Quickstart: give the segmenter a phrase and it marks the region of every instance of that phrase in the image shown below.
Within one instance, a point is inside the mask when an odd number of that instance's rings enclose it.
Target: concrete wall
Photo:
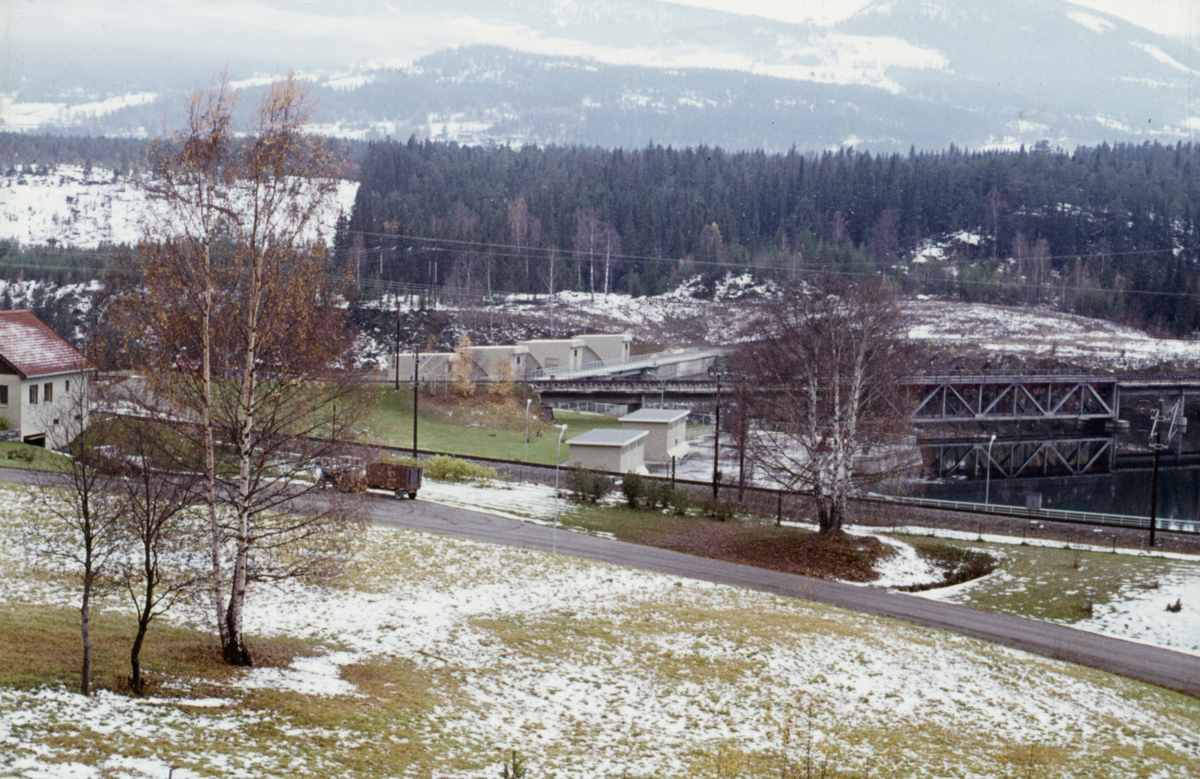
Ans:
[[[585,343],[580,339],[527,340],[521,343],[528,351],[529,361],[528,370],[542,369],[549,376],[556,372],[576,370],[583,364],[582,356]]]
[[[420,353],[420,380],[446,380],[449,376],[449,367],[454,355],[453,353]],[[400,380],[402,384],[411,383],[413,378],[414,356],[411,352],[399,354]],[[394,380],[396,376],[396,359],[394,355],[389,355],[389,366],[385,371],[385,380]]]

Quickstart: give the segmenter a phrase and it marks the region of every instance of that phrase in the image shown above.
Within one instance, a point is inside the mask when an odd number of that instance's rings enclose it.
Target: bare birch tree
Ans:
[[[914,352],[906,338],[904,319],[891,286],[879,279],[852,284],[832,275],[810,284],[792,285],[767,305],[760,323],[761,340],[745,344],[733,363],[755,391],[747,399],[747,410],[756,422],[754,432],[749,438],[749,455],[761,472],[785,489],[803,493],[810,499],[822,533],[841,533],[849,499],[868,485],[906,466],[909,460],[897,445],[910,426],[901,378],[912,370]]]
[[[244,136],[237,135],[233,115],[236,97],[225,80],[191,98],[186,128],[153,150],[154,178],[150,191],[158,207],[147,224],[135,263],[142,276],[125,300],[139,315],[128,319],[148,349],[147,371],[156,394],[170,397],[181,420],[196,427],[199,440],[196,455],[205,485],[203,497],[209,516],[215,616],[227,663],[251,664],[242,631],[247,584],[292,575],[308,575],[335,560],[339,544],[329,542],[348,526],[341,507],[303,501],[302,480],[351,429],[361,411],[361,388],[351,355],[353,335],[334,280],[327,271],[320,226],[334,204],[336,163],[319,138],[304,133],[314,109],[294,75],[269,87]],[[323,552],[290,556],[282,551],[290,545],[319,541]]]

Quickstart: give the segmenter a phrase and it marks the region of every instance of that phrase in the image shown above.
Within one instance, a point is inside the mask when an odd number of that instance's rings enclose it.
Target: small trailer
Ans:
[[[411,499],[416,499],[418,490],[422,487],[422,469],[417,466],[410,466],[387,463],[372,463],[367,465],[366,472],[366,481],[369,488],[393,490],[397,498],[401,498],[405,493]]]

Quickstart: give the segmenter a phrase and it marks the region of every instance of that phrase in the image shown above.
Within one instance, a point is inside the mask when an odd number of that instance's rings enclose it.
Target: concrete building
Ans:
[[[561,372],[576,370],[580,368],[583,362],[583,354],[586,344],[583,339],[545,339],[525,341],[521,344],[527,348],[528,358],[526,369],[530,371],[541,369],[548,376]]]
[[[686,420],[689,413],[687,410],[663,409],[642,409],[619,418],[624,430],[642,430],[648,433],[645,448],[645,456],[647,460],[660,462],[669,461],[674,457],[681,459],[690,451],[686,437]]]
[[[619,364],[628,362],[630,355],[630,346],[633,339],[633,335],[626,333],[617,334],[584,334],[576,336],[577,340],[581,340],[585,343],[582,358],[582,364],[597,362],[607,364]]]
[[[642,474],[649,473],[645,466],[645,445],[647,435],[646,431],[603,429],[594,429],[567,441],[569,446],[568,465],[595,470],[613,472],[623,474],[631,472]]]
[[[88,387],[96,366],[28,310],[0,311],[0,414],[7,422],[13,438],[32,444],[62,449],[86,426],[88,411]]]

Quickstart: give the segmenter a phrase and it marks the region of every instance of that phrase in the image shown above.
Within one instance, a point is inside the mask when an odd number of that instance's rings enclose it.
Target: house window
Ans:
[[[8,404],[8,385],[0,385],[0,405],[7,406]]]
[[[38,404],[38,386],[35,384],[31,384],[29,388],[29,404]]]
[[[43,398],[44,402],[48,403],[52,402],[53,398],[53,382],[49,382],[44,384]]]
[[[70,391],[70,381],[68,378],[64,383],[64,392],[69,393]]]

